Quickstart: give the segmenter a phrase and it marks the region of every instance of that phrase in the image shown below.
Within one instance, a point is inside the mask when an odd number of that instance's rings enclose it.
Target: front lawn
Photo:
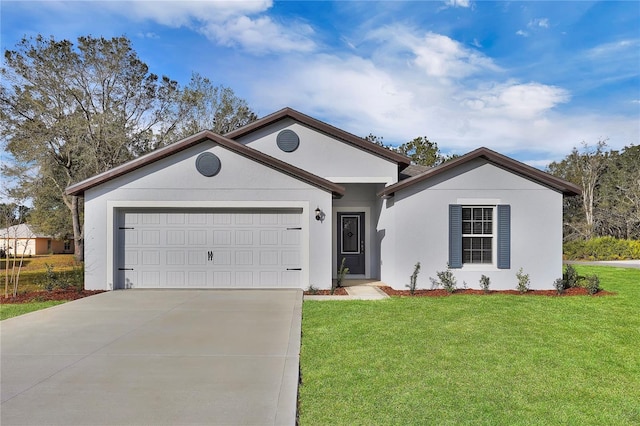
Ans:
[[[303,307],[303,335],[301,352],[300,425],[479,424],[593,424],[640,424],[640,270],[582,266],[577,268],[580,274],[598,274],[604,290],[618,292],[612,296],[594,297],[590,296],[558,297],[494,295],[486,296],[451,296],[439,298],[394,298],[382,301],[343,301],[335,302],[305,301]]]
[[[4,320],[13,317],[25,314],[31,312],[47,308],[67,302],[66,300],[49,300],[51,301],[35,302],[22,303],[12,304],[4,304],[4,303],[0,305],[0,320]]]

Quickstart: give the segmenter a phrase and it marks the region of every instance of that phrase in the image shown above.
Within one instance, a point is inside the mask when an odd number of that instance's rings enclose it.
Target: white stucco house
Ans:
[[[422,265],[417,287],[429,288],[429,278],[450,265],[459,283],[478,288],[481,274],[491,277],[491,289],[514,289],[519,267],[531,276],[531,289],[552,288],[553,281],[562,275],[562,197],[577,195],[581,190],[572,184],[482,147],[461,157],[417,174],[409,159],[287,107],[224,136],[205,131],[69,187],[66,193],[85,196],[85,287],[91,289],[164,288],[329,288],[343,258],[351,273],[346,277],[380,280],[395,288],[404,289],[417,261]]]

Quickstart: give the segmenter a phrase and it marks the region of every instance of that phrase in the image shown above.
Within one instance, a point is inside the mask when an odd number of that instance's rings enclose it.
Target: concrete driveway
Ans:
[[[302,292],[298,290],[125,290],[105,293],[0,322],[1,350],[1,425],[130,425],[190,424],[213,425],[293,425],[295,421],[299,362]]]

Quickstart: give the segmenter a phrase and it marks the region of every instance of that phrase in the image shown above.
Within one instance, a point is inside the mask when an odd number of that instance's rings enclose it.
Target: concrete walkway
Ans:
[[[344,287],[348,294],[348,296],[327,295],[305,295],[304,300],[381,300],[390,297],[377,286],[384,284],[379,282],[374,282],[365,280],[354,281],[347,281]]]
[[[301,290],[124,290],[105,293],[0,322],[1,342],[1,425],[199,425],[295,425],[298,380],[302,294]]]
[[[629,268],[640,269],[640,260],[623,260],[619,261],[564,261],[565,264],[584,265],[605,266],[609,266],[623,268]]]

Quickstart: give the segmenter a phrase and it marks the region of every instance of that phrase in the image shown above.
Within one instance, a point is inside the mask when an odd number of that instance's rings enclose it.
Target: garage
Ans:
[[[302,209],[221,209],[199,210],[171,209],[120,210],[117,215],[116,246],[116,288],[301,288],[303,258],[302,253]]]

